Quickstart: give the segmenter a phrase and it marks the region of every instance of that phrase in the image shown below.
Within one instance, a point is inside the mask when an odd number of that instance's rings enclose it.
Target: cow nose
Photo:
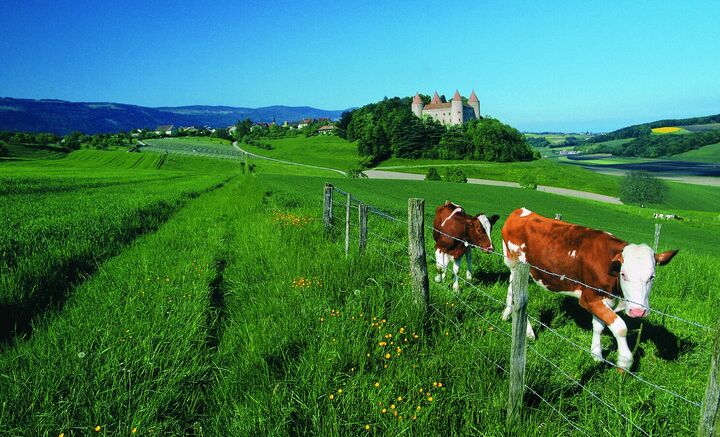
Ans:
[[[645,317],[646,315],[646,310],[642,308],[631,308],[628,312],[629,316],[634,318]]]

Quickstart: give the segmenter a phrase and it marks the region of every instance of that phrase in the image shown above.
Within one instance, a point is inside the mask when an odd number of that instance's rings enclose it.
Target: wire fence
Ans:
[[[606,364],[616,368],[652,389],[666,394],[692,407],[701,408],[701,403],[690,399],[674,390],[662,386],[649,380],[635,372],[620,367],[607,359],[599,357],[587,348],[568,338],[538,318],[528,315],[528,319],[575,349],[581,351]],[[577,379],[564,370],[539,350],[538,346],[528,345],[527,349],[535,356],[551,367],[574,385],[604,406],[609,411],[619,416],[639,434],[651,435],[612,404],[608,402]],[[655,313],[682,323],[712,332],[714,329],[692,320],[645,306],[574,278],[530,264],[531,269],[569,281],[587,289],[595,291],[603,295],[645,308],[648,312]],[[457,321],[443,312],[434,304],[428,305],[435,314],[441,315],[445,320],[453,325],[463,340],[486,360],[507,374],[508,370],[480,350],[473,342],[468,340],[462,328]],[[493,331],[510,338],[512,334],[496,324],[476,308],[461,297],[458,292],[454,297],[465,309],[484,322],[493,327]],[[386,247],[404,251],[408,249],[408,238],[398,239],[367,229],[367,235],[377,242],[381,242]],[[489,293],[460,275],[456,275],[458,279],[493,305],[497,304],[500,309],[505,309],[507,303]],[[578,432],[587,435],[587,432],[580,427],[529,385],[525,384],[525,388],[554,411]],[[479,249],[484,252],[505,258],[503,254],[493,250],[487,250],[471,242],[446,233],[429,225],[425,225],[426,230],[438,233],[461,243],[469,248]],[[374,207],[368,205],[367,210],[371,214],[395,225],[407,225],[408,221]],[[408,270],[409,265],[398,262],[397,257],[389,256],[374,245],[368,245],[368,249],[396,268]],[[352,207],[358,208],[363,202],[344,191],[333,187],[333,191],[340,193],[350,199]],[[333,206],[347,207],[347,203],[333,201]],[[433,251],[427,251],[429,258],[436,264],[438,260],[432,255]],[[343,230],[333,225],[337,230]]]

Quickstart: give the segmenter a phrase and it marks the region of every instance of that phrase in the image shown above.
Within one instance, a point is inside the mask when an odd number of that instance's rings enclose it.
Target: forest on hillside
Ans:
[[[469,121],[462,125],[446,127],[429,117],[418,118],[411,111],[411,97],[392,97],[343,113],[338,124],[338,135],[350,141],[358,141],[358,152],[370,165],[392,157],[416,159],[482,160],[502,162],[532,160],[535,156],[522,135],[518,130],[493,118],[484,118]],[[430,100],[429,96],[423,96],[426,102]]]

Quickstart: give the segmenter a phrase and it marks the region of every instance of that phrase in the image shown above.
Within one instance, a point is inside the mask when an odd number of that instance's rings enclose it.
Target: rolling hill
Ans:
[[[195,125],[218,127],[230,125],[241,119],[249,119],[260,122],[301,120],[305,118],[321,118],[338,119],[343,110],[325,110],[304,106],[300,107],[276,106],[253,108],[222,106],[201,106],[163,107],[155,108],[108,102],[71,102],[59,100],[42,100],[7,98],[0,98],[0,130],[15,131],[50,132],[62,135],[74,131],[81,131],[88,134],[127,131],[136,128],[154,128],[159,125],[172,124],[180,126]]]

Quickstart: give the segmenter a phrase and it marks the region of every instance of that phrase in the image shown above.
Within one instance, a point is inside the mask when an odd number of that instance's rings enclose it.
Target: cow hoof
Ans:
[[[436,275],[434,279],[436,283],[441,283],[443,278],[442,279],[442,275],[438,274],[439,275]]]
[[[503,321],[507,321],[510,317],[512,312],[512,308],[508,306],[507,305],[502,314],[502,319]]]
[[[617,369],[625,371],[629,370],[633,363],[633,361],[632,357],[626,358],[622,357],[618,357],[617,365]]]

